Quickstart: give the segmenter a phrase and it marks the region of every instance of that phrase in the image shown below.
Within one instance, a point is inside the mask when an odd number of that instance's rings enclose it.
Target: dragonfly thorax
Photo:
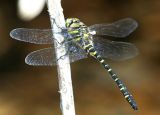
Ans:
[[[88,27],[82,22],[77,18],[70,18],[66,19],[66,27],[68,31],[69,37],[68,39],[75,39],[73,40],[80,44],[81,46],[84,45],[82,46],[89,44],[91,42],[92,36],[89,32]]]
[[[77,18],[67,18],[66,21],[66,27],[69,28],[75,28],[86,27],[86,25]]]

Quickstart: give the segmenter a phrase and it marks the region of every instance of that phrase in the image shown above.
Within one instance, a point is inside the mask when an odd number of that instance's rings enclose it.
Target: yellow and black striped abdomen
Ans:
[[[129,92],[124,84],[118,77],[116,73],[115,72],[114,73],[112,69],[98,53],[91,44],[89,45],[87,46],[89,47],[85,47],[85,48],[90,56],[94,57],[100,64],[101,62],[101,64],[105,69],[106,70],[107,70],[111,77],[115,82],[119,88],[121,92],[125,98],[132,107],[135,111],[136,110],[138,109],[137,106],[136,102],[134,101],[133,97]]]

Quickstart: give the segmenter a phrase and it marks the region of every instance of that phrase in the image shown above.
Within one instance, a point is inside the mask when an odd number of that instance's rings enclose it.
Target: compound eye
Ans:
[[[80,22],[79,19],[75,18],[74,21],[74,22],[79,23]]]

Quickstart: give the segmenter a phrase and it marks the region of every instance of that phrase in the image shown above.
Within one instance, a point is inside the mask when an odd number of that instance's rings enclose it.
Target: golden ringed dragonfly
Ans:
[[[75,18],[70,18],[66,19],[66,28],[60,28],[61,32],[55,32],[56,34],[60,34],[64,36],[64,43],[58,43],[62,45],[67,44],[67,54],[62,55],[60,58],[64,57],[69,54],[70,61],[71,63],[88,57],[89,56],[90,56],[96,59],[105,68],[117,85],[125,98],[134,110],[138,109],[137,105],[135,101],[124,84],[118,77],[117,75],[112,69],[106,62],[105,59],[119,60],[123,60],[135,57],[138,53],[138,50],[134,44],[126,42],[117,41],[113,41],[106,38],[105,36],[111,36],[117,38],[123,38],[127,36],[133,32],[137,27],[138,26],[137,22],[133,19],[129,18],[122,19],[113,23],[109,24],[95,24],[88,27],[82,22],[79,19]],[[54,44],[55,39],[53,37],[52,30],[50,29],[32,29],[22,28],[18,28],[16,29],[15,29],[10,32],[10,36],[14,39],[21,41],[37,44],[50,44]],[[31,52],[31,53],[26,56],[25,61],[28,65],[39,66],[49,66],[56,65],[57,61],[55,52],[54,51],[53,45],[51,46],[53,47],[46,48]]]

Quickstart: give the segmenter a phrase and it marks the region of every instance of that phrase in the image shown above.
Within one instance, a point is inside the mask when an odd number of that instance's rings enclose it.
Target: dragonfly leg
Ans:
[[[61,46],[55,47],[57,48],[61,48],[63,44],[64,45],[71,47],[69,49],[72,47],[73,43],[73,40],[75,39],[71,39],[67,40],[69,39],[65,39],[61,42],[60,42],[56,40],[56,42]],[[74,52],[72,49],[70,50],[73,52]],[[69,52],[67,49],[67,54]]]
[[[62,27],[61,27],[58,25],[57,24],[55,18],[51,18],[57,27],[61,29],[62,30],[66,29]]]
[[[57,39],[53,39],[55,40],[57,44],[62,45],[62,43],[60,43]]]
[[[56,39],[54,39],[59,46],[55,48],[63,47],[61,46],[64,45],[67,43],[66,40],[64,40],[61,42],[60,42]]]
[[[57,60],[58,62],[60,59],[64,59],[65,57],[69,52],[68,48],[64,55],[60,56]]]

